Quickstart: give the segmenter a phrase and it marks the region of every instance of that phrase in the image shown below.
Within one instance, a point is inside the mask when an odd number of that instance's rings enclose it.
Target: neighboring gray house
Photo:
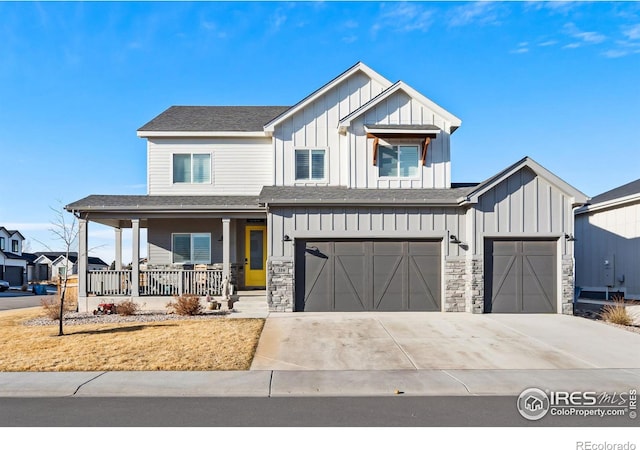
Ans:
[[[593,197],[588,205],[578,209],[575,214],[576,280],[576,287],[584,298],[605,299],[608,293],[622,293],[627,299],[640,300],[640,179]]]
[[[221,280],[228,277],[241,289],[263,288],[271,311],[445,311],[538,313],[571,313],[574,287],[573,209],[586,203],[586,196],[526,156],[482,183],[453,183],[451,179],[451,137],[462,121],[401,81],[393,83],[360,62],[292,106],[173,106],[139,129],[138,136],[147,139],[148,195],[93,195],[65,206],[80,218],[79,309],[93,310],[99,302],[126,297],[153,307],[166,304],[166,297],[184,292],[199,294],[219,293]],[[115,228],[116,271],[87,271],[87,228],[90,221]],[[133,229],[132,260],[138,261],[140,228],[147,228],[148,265],[127,270],[121,267],[122,228]]]

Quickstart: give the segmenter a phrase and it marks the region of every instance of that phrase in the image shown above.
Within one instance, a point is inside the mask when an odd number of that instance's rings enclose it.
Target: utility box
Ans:
[[[605,258],[603,268],[605,286],[612,287],[615,285],[615,272],[614,255],[610,254]]]

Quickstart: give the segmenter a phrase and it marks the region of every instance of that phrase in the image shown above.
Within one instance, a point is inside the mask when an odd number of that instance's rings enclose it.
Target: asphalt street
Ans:
[[[178,398],[172,397],[134,398],[3,398],[0,404],[0,427],[634,427],[638,427],[638,421],[623,417],[590,417],[548,416],[534,422],[525,419],[516,411],[516,397],[479,396],[475,397],[447,396],[405,397],[394,397],[251,398],[203,397]]]
[[[33,307],[40,306],[43,299],[52,298],[52,295],[34,295],[30,293],[26,293],[13,291],[8,291],[0,293],[0,311]]]

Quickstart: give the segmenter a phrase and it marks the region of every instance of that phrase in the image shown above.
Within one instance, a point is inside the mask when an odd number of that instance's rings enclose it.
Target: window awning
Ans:
[[[377,165],[378,148],[380,139],[388,139],[392,138],[399,139],[418,139],[422,141],[421,161],[423,166],[426,164],[427,152],[431,139],[435,139],[441,131],[439,127],[432,125],[365,125],[365,130],[367,137],[373,139],[373,164]]]
[[[427,136],[436,137],[441,132],[440,128],[434,125],[365,125],[364,127],[366,134],[375,135],[379,137],[398,137],[396,138],[418,136],[422,137]]]

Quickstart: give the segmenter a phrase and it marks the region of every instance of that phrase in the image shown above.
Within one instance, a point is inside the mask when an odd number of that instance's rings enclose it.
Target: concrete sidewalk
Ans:
[[[640,388],[640,369],[576,369],[572,370],[389,370],[367,371],[271,371],[267,370],[204,372],[0,372],[0,397],[235,397],[303,397],[394,396],[493,395],[516,396],[529,387],[552,390],[610,392],[622,392]]]

